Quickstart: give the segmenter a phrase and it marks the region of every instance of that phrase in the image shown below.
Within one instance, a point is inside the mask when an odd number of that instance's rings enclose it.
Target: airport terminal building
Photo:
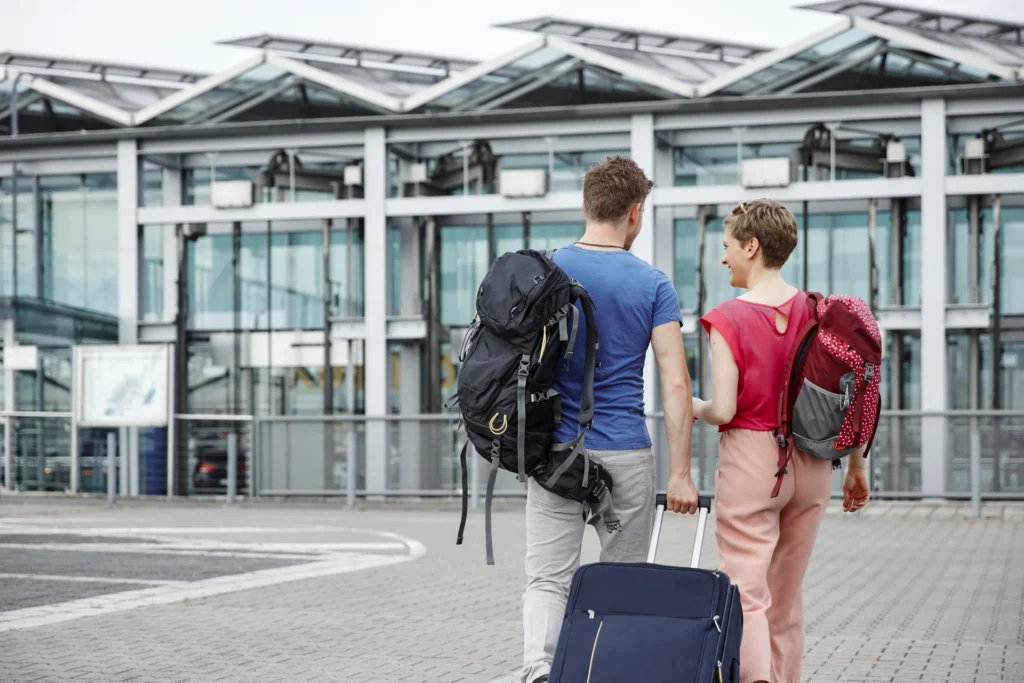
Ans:
[[[507,250],[561,247],[582,234],[581,185],[586,168],[610,154],[630,155],[656,180],[634,253],[670,274],[679,293],[694,391],[706,396],[709,362],[698,316],[734,294],[721,261],[722,220],[738,201],[767,195],[784,202],[799,220],[800,244],[785,272],[791,283],[826,293],[852,293],[870,302],[884,331],[883,417],[872,460],[874,494],[897,497],[960,497],[971,490],[970,453],[979,455],[975,481],[989,498],[1024,495],[1024,24],[904,8],[878,1],[831,0],[804,9],[832,15],[828,28],[784,46],[748,45],[546,17],[505,25],[523,33],[520,47],[482,62],[269,35],[232,39],[239,63],[212,74],[24,54],[0,53],[0,297],[4,489],[104,493],[111,461],[120,494],[174,496],[225,492],[230,450],[237,455],[240,492],[251,495],[438,496],[461,491],[458,416],[442,404],[455,391],[460,344],[473,317],[476,288],[493,259]],[[713,490],[716,432],[696,430],[693,462],[695,482]],[[659,392],[653,358],[648,362],[646,405],[665,474]],[[473,457],[471,472],[475,503],[487,464]],[[498,492],[520,496],[524,488],[511,475],[500,480]],[[107,459],[112,433],[118,458]]]

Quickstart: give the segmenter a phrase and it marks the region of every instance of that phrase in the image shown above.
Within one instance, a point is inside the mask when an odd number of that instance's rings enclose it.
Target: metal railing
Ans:
[[[206,414],[180,414],[175,416],[181,440],[170,447],[177,450],[172,469],[168,472],[168,491],[183,490],[189,495],[224,495],[228,504],[234,504],[238,495],[251,496],[255,486],[254,457],[256,451],[254,419],[251,415]]]
[[[166,477],[169,491],[197,495],[226,495],[230,503],[238,496],[343,496],[350,507],[361,497],[460,497],[462,490],[460,452],[467,438],[456,413],[373,417],[348,415],[255,417],[247,415],[178,415],[178,442],[169,436],[167,447],[176,453],[171,471],[155,473]],[[883,411],[869,463],[873,498],[916,499],[928,497],[971,500],[974,513],[979,515],[981,500],[1024,499],[1024,411]],[[116,429],[72,429],[70,413],[0,412],[0,427],[3,431],[0,481],[10,490],[78,491],[103,495],[111,482],[108,438]],[[697,422],[693,431],[691,473],[701,493],[714,493],[718,443],[718,428]],[[661,414],[650,414],[648,422],[657,463],[657,485],[664,488],[668,475],[668,452]],[[477,507],[487,479],[487,463],[470,447],[468,455],[468,485],[473,507]],[[922,429],[942,429],[947,433],[945,455],[922,454]],[[511,472],[501,471],[494,491],[497,497],[522,497],[527,489]],[[945,471],[944,491],[923,491],[925,470],[938,467]],[[841,496],[843,471],[835,472],[834,493]],[[123,448],[121,457],[116,458],[113,478],[122,479]],[[131,476],[149,476],[144,470]]]
[[[257,418],[254,422],[259,447],[256,453],[256,495],[346,495],[350,504],[359,496],[416,497],[461,496],[461,469],[458,456],[466,438],[455,415],[395,415],[382,418],[344,415],[334,416]],[[917,499],[929,497],[973,500],[976,513],[982,499],[1024,499],[1024,411],[883,411],[869,461],[872,497],[884,499]],[[691,473],[696,484],[703,493],[713,493],[717,468],[718,428],[697,422],[693,431]],[[657,483],[662,488],[668,479],[668,452],[661,414],[652,414],[647,417],[657,464]],[[947,448],[943,461],[923,458],[921,434],[924,427],[947,431]],[[486,465],[471,447],[469,457],[469,488],[475,505],[486,479]],[[513,473],[499,472],[497,496],[524,496],[526,490]],[[924,467],[942,466],[946,475],[943,491],[923,491]],[[834,473],[834,495],[841,497],[844,469]]]

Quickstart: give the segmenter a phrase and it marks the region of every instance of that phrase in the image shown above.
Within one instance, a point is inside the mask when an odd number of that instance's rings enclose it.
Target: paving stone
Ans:
[[[182,526],[301,522],[395,533],[424,543],[427,554],[412,562],[240,591],[181,603],[140,608],[0,634],[0,681],[208,682],[297,681],[484,683],[519,666],[521,658],[524,527],[522,511],[510,502],[494,513],[495,566],[484,564],[483,513],[472,513],[463,546],[453,544],[459,514],[432,506],[346,510],[335,507],[252,506],[248,511],[206,507],[198,514],[186,506],[86,514],[88,522],[143,526],[167,513]],[[833,505],[824,521],[804,586],[808,629],[803,681],[817,683],[837,682],[1020,683],[1024,677],[1024,523],[1009,503],[978,521],[957,513],[956,506],[874,502],[854,519]],[[665,519],[658,562],[683,565],[688,561],[696,518],[671,514]],[[712,515],[701,560],[704,567],[716,567]],[[134,569],[119,559],[115,574],[149,577],[151,557]],[[584,562],[597,559],[597,542],[591,533],[584,543]],[[73,507],[53,513],[57,527],[80,512]],[[205,576],[199,563],[190,571]]]

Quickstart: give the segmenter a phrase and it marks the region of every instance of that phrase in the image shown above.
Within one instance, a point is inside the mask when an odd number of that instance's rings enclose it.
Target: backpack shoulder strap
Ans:
[[[777,406],[777,422],[774,432],[775,439],[779,447],[778,466],[772,497],[776,497],[779,492],[784,474],[791,454],[791,397],[795,388],[792,383],[797,380],[796,371],[801,367],[808,348],[813,341],[818,324],[817,311],[817,304],[823,298],[821,294],[814,292],[806,292],[807,296],[806,301],[811,313],[810,317],[799,330],[793,346],[789,351],[783,371]]]
[[[545,257],[550,260],[552,259],[554,254],[557,249],[549,249],[542,252]]]
[[[594,412],[594,378],[599,341],[594,312],[593,302],[588,292],[577,281],[571,280],[571,296],[573,300],[578,299],[582,307],[586,326],[586,351],[585,355],[583,388],[580,403],[580,412],[579,423],[581,427],[588,428],[592,424]]]

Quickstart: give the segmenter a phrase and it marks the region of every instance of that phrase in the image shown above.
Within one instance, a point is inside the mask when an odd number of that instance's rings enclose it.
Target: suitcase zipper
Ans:
[[[599,625],[594,641],[592,649],[592,652],[588,668],[588,673],[586,683],[590,683],[592,673],[592,669],[594,660],[596,653],[596,649],[598,641],[603,625],[603,619],[599,624]]]

